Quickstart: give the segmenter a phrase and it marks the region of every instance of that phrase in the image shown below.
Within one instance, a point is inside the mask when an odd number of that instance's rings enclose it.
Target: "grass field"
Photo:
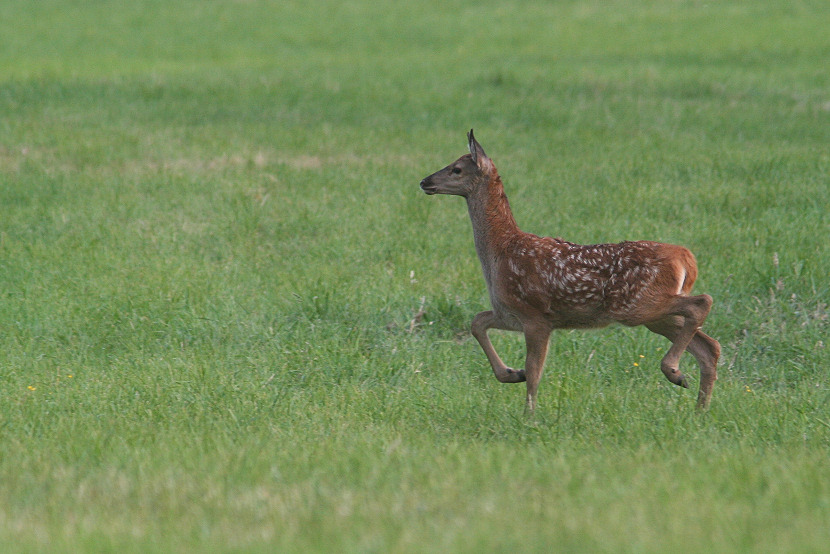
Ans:
[[[6,0],[0,4],[0,542],[3,552],[564,552],[821,552],[830,544],[830,281],[830,11],[823,2],[508,1],[392,3],[327,1],[37,2]],[[535,417],[523,413],[524,387],[498,384],[467,326],[488,303],[463,200],[423,196],[417,182],[464,153],[470,127],[500,170],[518,222],[524,230],[586,243],[647,238],[686,245],[696,253],[701,273],[695,290],[716,298],[705,330],[723,344],[722,361],[710,411],[695,413],[697,368],[687,355],[681,368],[695,380],[690,391],[674,387],[660,374],[659,361],[668,343],[640,328],[554,333]],[[518,335],[493,333],[496,346],[509,364],[522,364],[524,344]]]

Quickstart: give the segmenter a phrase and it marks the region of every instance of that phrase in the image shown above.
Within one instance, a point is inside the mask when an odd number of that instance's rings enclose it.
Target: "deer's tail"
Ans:
[[[681,248],[676,259],[679,287],[678,294],[684,296],[689,295],[696,280],[698,273],[696,260],[692,252],[685,248]]]

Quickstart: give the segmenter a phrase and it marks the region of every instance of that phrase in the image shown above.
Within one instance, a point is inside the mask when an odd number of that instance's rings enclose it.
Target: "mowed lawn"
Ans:
[[[90,2],[5,0],[0,12],[0,551],[20,552],[822,552],[830,545],[830,354],[830,10],[821,2],[462,1],[407,3],[257,0]],[[554,333],[535,416],[524,414],[524,385],[499,385],[468,328],[474,314],[489,307],[465,205],[459,198],[424,196],[417,182],[464,153],[470,127],[499,168],[516,217],[524,230],[586,243],[647,239],[683,244],[695,252],[701,272],[695,290],[716,300],[704,330],[722,343],[723,353],[710,411],[696,413],[697,366],[689,355],[682,360],[693,389],[674,388],[659,372],[667,341],[640,328]],[[525,344],[515,333],[491,333],[507,364],[522,365]]]

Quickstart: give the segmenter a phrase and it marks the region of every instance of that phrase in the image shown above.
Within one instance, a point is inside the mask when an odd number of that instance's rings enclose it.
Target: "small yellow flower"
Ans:
[[[37,387],[30,385],[26,388],[31,391],[35,391]]]
[[[635,362],[632,364],[636,367],[637,367],[640,365],[636,362]]]
[[[646,357],[645,356],[645,355],[640,354],[639,356],[641,359]]]
[[[73,378],[73,376],[74,375],[71,374],[67,375],[67,378]]]

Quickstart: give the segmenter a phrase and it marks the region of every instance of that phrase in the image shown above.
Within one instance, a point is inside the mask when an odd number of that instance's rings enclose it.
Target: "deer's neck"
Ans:
[[[467,197],[468,209],[472,224],[476,249],[489,284],[489,270],[493,262],[504,250],[510,241],[520,232],[512,213],[500,177],[496,173],[491,179],[489,186],[481,187],[474,193]]]

